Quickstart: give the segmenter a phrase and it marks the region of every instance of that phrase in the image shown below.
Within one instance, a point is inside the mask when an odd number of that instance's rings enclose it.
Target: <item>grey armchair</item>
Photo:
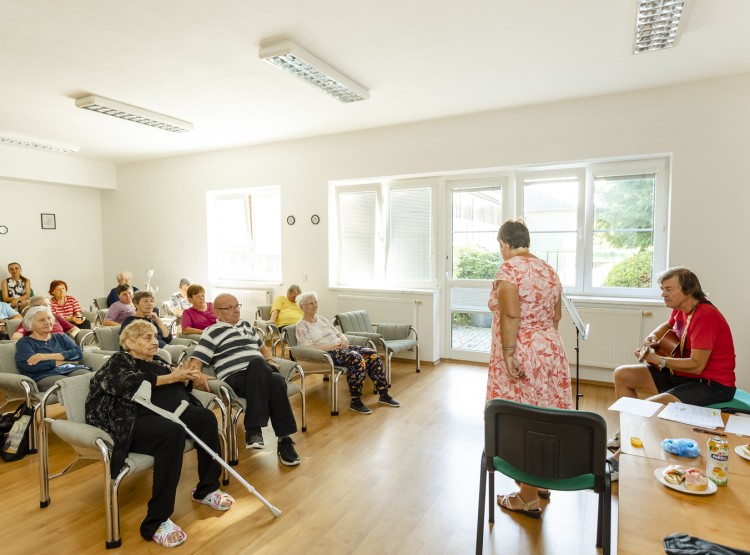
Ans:
[[[385,355],[386,380],[391,384],[391,360],[393,355],[401,352],[415,350],[416,364],[416,373],[421,372],[417,329],[408,324],[386,323],[371,323],[368,313],[364,310],[339,313],[334,319],[334,325],[338,325],[345,334],[363,336],[373,341],[379,351]]]
[[[283,349],[289,348],[291,359],[299,364],[306,375],[313,374],[323,374],[325,378],[330,379],[331,395],[331,416],[339,416],[338,399],[338,381],[341,375],[347,373],[347,368],[342,366],[336,366],[329,355],[325,352],[318,349],[298,347],[296,336],[296,324],[286,326],[282,332],[281,344]],[[367,337],[347,335],[351,345],[368,346],[375,347]]]
[[[270,322],[271,309],[272,305],[261,305],[257,307],[255,318],[253,325],[262,331],[264,338],[269,346],[272,348],[272,352],[276,355],[276,346],[280,343],[281,335],[279,328],[274,323]],[[282,352],[282,358],[284,353]]]

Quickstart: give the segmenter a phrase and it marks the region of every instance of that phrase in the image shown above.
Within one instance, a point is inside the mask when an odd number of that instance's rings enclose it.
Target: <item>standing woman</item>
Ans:
[[[15,262],[10,262],[7,267],[11,277],[5,279],[2,283],[2,300],[8,303],[17,311],[21,311],[27,306],[32,290],[30,280],[21,274],[21,267],[19,263]]]
[[[561,302],[562,286],[558,275],[551,266],[529,252],[530,241],[529,230],[522,221],[507,221],[500,228],[498,236],[503,263],[499,267],[488,304],[493,315],[491,352],[486,399],[500,398],[541,407],[567,409],[573,409],[569,364],[557,327],[561,314]],[[498,504],[505,509],[538,518],[542,515],[538,497],[549,498],[549,491],[520,483],[520,491],[498,497]]]

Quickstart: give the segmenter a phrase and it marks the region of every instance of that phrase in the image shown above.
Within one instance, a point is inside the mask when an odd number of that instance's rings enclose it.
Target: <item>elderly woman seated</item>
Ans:
[[[212,303],[205,300],[205,290],[201,285],[193,284],[188,287],[187,294],[191,307],[184,310],[182,314],[181,328],[183,334],[202,334],[205,329],[217,322],[217,320]]]
[[[15,262],[10,262],[7,267],[10,275],[11,276],[2,281],[2,301],[9,303],[16,311],[21,311],[29,305],[29,299],[33,294],[30,280],[21,274],[22,269],[19,263]]]
[[[138,291],[133,296],[133,303],[135,307],[135,313],[122,321],[122,330],[135,320],[144,320],[153,324],[156,329],[159,347],[162,348],[173,339],[170,331],[157,314],[153,311],[155,303],[155,299],[154,294],[148,291]]]
[[[119,300],[111,304],[104,318],[103,324],[106,326],[119,326],[129,316],[133,315],[135,311],[133,303],[133,289],[128,283],[121,283],[116,289]]]
[[[66,334],[74,338],[80,331],[78,327],[70,323],[61,317],[53,314],[55,320],[52,327],[51,334]],[[42,306],[51,309],[51,302],[49,298],[41,295],[31,297],[29,304],[29,308],[33,307]],[[11,340],[18,340],[31,333],[31,328],[27,329],[22,322],[13,334]]]
[[[269,321],[277,326],[279,330],[289,325],[296,324],[302,318],[303,313],[296,301],[301,292],[299,285],[292,285],[288,288],[286,296],[280,296],[275,299],[272,305]]]
[[[172,295],[169,302],[170,309],[175,316],[181,316],[184,310],[192,306],[189,300],[188,289],[193,283],[191,279],[187,277],[182,277],[179,283],[179,290]]]
[[[52,334],[54,318],[49,308],[45,306],[36,306],[27,310],[23,320],[24,327],[32,331],[17,342],[15,358],[16,364],[22,374],[31,378],[36,382],[39,389],[43,391],[53,386],[55,382],[65,377],[88,373],[89,369],[78,364],[83,354],[82,349],[69,337],[65,334]]]
[[[51,302],[51,308],[54,315],[61,317],[71,324],[83,328],[91,328],[90,323],[84,318],[82,309],[78,301],[73,297],[67,294],[68,288],[67,283],[61,280],[55,280],[50,283],[49,293],[52,297]]]
[[[316,292],[299,294],[297,301],[304,314],[302,319],[296,324],[296,337],[298,346],[318,349],[329,353],[335,365],[347,367],[347,380],[351,397],[350,409],[360,414],[371,414],[372,410],[362,402],[361,397],[365,376],[369,375],[379,393],[379,403],[393,407],[399,407],[401,403],[389,395],[382,363],[377,352],[367,347],[351,346],[346,336],[334,327],[325,317],[316,315],[318,306]]]
[[[182,426],[135,403],[132,398],[144,380],[152,385],[151,403],[173,413],[184,400],[190,404],[180,417],[190,430],[213,450],[219,452],[218,424],[213,411],[202,407],[191,393],[193,380],[201,373],[184,366],[172,367],[157,356],[158,344],[156,328],[148,321],[137,320],[121,330],[120,343],[125,352],[116,352],[91,380],[91,389],[86,402],[86,422],[110,433],[114,442],[111,465],[112,479],[118,475],[129,451],[154,456],[152,496],[148,503],[146,516],[140,526],[141,537],[166,547],[174,547],[186,541],[186,533],[169,519],[174,510],[176,490],[180,479],[186,432]],[[198,482],[192,494],[193,501],[220,511],[226,511],[234,504],[234,498],[219,489],[221,466],[205,451],[198,449]]]

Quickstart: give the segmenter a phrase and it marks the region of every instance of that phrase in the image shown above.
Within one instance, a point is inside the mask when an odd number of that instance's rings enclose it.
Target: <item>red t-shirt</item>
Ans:
[[[711,351],[709,358],[703,371],[697,375],[674,370],[676,375],[691,378],[701,378],[715,381],[729,387],[736,387],[735,372],[736,358],[731,331],[728,324],[723,316],[716,307],[708,303],[700,303],[694,312],[687,328],[687,333],[682,354],[678,354],[677,358],[689,358],[691,349],[703,349]],[[689,314],[679,310],[673,310],[668,323],[681,339],[687,323]]]

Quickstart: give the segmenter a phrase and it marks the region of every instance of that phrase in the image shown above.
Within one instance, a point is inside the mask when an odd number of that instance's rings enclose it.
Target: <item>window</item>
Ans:
[[[348,285],[366,287],[435,287],[435,274],[433,241],[434,229],[434,179],[425,180],[414,179],[335,187],[335,233],[331,250],[337,254],[330,259],[336,262],[330,274],[337,277],[337,285]]]
[[[566,289],[572,293],[602,296],[646,296],[659,292],[654,279],[666,266],[667,193],[666,161],[662,159],[608,164],[586,165],[558,170],[520,173],[517,177],[520,210],[531,232],[532,251],[546,260],[557,270]]]
[[[652,297],[659,294],[655,278],[666,268],[669,179],[667,158],[605,163],[582,163],[530,168],[510,168],[473,175],[340,183],[332,184],[330,241],[332,285],[368,288],[444,288],[447,295],[457,294],[453,308],[464,319],[486,308],[470,298],[474,289],[487,289],[494,278],[500,259],[496,236],[499,225],[510,218],[523,218],[531,231],[532,252],[555,267],[568,293],[604,297]]]
[[[218,282],[269,281],[281,281],[281,257],[280,228],[281,215],[280,202],[280,187],[276,186],[214,191],[207,192],[207,217],[209,252],[209,264],[211,279]]]

